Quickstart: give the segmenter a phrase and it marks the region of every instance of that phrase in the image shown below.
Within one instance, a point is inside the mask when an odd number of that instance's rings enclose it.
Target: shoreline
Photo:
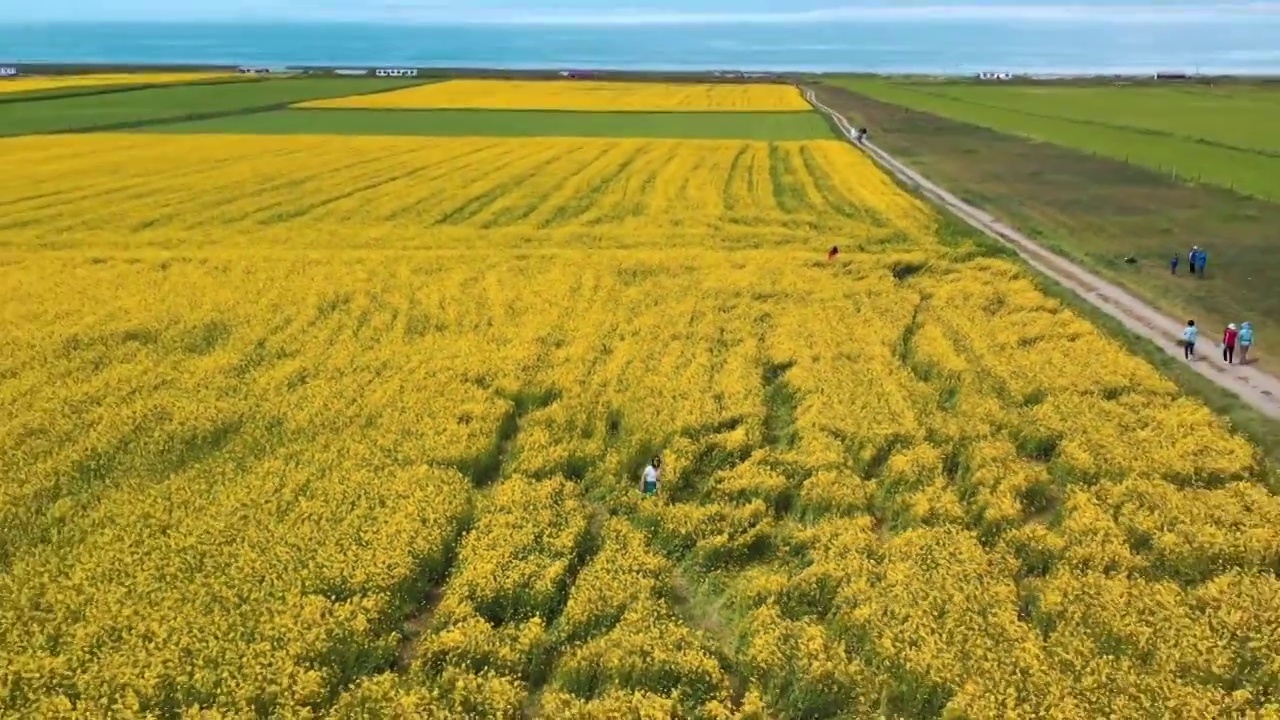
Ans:
[[[411,70],[419,77],[558,78],[571,71],[579,79],[648,79],[791,82],[797,79],[820,79],[824,77],[859,77],[928,82],[973,82],[993,85],[1027,83],[1102,83],[1199,84],[1219,82],[1269,83],[1280,82],[1280,73],[1250,73],[1208,74],[1171,72],[1157,73],[1007,73],[1001,79],[981,78],[979,73],[945,73],[842,71],[789,71],[704,69],[700,70],[629,69],[617,68],[583,68],[568,70],[558,67],[519,69],[493,67],[389,65],[296,65],[181,63],[93,63],[13,62],[0,59],[0,68],[16,68],[18,78],[27,75],[66,75],[103,73],[214,72],[238,73],[243,68],[254,68],[265,72],[252,73],[265,77],[292,75],[358,77],[362,74],[372,77],[380,69]]]

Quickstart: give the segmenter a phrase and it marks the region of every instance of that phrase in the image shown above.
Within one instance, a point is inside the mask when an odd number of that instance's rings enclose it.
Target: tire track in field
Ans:
[[[435,166],[439,171],[417,179],[423,185],[448,177],[469,184],[474,175],[483,172],[482,168],[488,167],[488,163],[503,161],[508,157],[509,144],[503,138],[474,152],[465,152],[450,157],[449,161]],[[416,196],[409,204],[398,207],[384,216],[385,221],[393,222],[406,218],[427,202]],[[470,175],[462,175],[469,170],[474,172]]]
[[[578,181],[590,177],[594,166],[614,148],[610,145],[601,143],[590,150],[585,146],[566,154],[547,167],[545,175],[541,173],[543,182],[528,183],[522,189],[522,193],[513,198],[522,202],[505,208],[499,207],[490,217],[482,220],[480,226],[487,229],[498,227],[513,227],[535,215],[541,208],[560,207],[560,198],[574,186],[574,182],[564,183],[557,178],[571,177]],[[570,165],[569,172],[558,172],[564,164]]]
[[[594,159],[579,175],[576,182],[567,183],[560,191],[552,195],[546,207],[550,211],[540,215],[536,212],[529,215],[529,219],[541,229],[570,224],[588,215],[603,204],[598,202],[600,195],[621,178],[625,177],[642,155],[651,154],[652,145],[651,141],[627,141],[619,143],[609,143],[606,151]],[[603,162],[605,173],[601,179],[595,179],[593,168]],[[610,164],[616,162],[612,171],[608,170]]]
[[[1182,322],[1173,319],[1117,286],[1104,280],[1071,261],[1054,254],[1009,225],[965,202],[867,140],[858,140],[848,120],[818,100],[812,88],[802,88],[805,99],[833,120],[847,139],[893,176],[931,201],[945,208],[984,234],[1015,251],[1029,266],[1116,320],[1133,333],[1154,343],[1173,358],[1182,361],[1182,350],[1174,341],[1180,336]],[[1208,343],[1215,351],[1188,364],[1190,368],[1268,417],[1280,420],[1280,379],[1255,367],[1230,365],[1222,361],[1219,344]]]
[[[100,172],[101,166],[83,174],[95,179],[70,193],[56,190],[41,194],[38,199],[49,200],[30,207],[20,208],[8,212],[15,214],[37,213],[52,210],[63,216],[70,206],[83,213],[82,203],[91,200],[94,207],[106,209],[111,215],[118,215],[122,204],[143,197],[155,197],[156,187],[162,187],[176,196],[175,191],[194,180],[211,176],[215,178],[226,168],[241,165],[244,160],[243,155],[231,155],[194,166],[177,164],[171,172],[131,177],[130,181],[114,183],[109,187],[102,187],[101,178],[108,173]],[[0,228],[14,229],[45,221],[44,216],[31,219],[18,218],[16,223],[0,221]],[[132,157],[119,166],[126,171],[132,165],[141,161],[150,167],[149,155],[142,158]],[[76,174],[78,167],[66,167],[63,177]],[[304,154],[303,149],[282,153],[281,157]],[[97,219],[93,218],[77,218],[78,220]],[[4,207],[10,203],[2,203],[0,207]]]
[[[448,218],[489,190],[495,181],[495,166],[501,167],[503,172],[519,172],[523,169],[536,164],[547,156],[545,149],[531,145],[519,146],[516,153],[511,153],[511,144],[500,144],[496,157],[477,157],[464,154],[455,165],[446,168],[442,176],[451,179],[447,186],[435,185],[425,189],[433,193],[432,197],[416,200],[410,204],[393,212],[388,220],[399,220],[407,217],[427,225],[446,224]]]
[[[472,152],[468,149],[462,149],[458,153],[421,162],[416,154],[398,153],[392,157],[395,162],[379,166],[363,177],[361,182],[345,183],[341,190],[318,197],[272,217],[269,223],[278,224],[307,216],[315,212],[346,200],[351,200],[371,191],[381,189],[393,183],[421,180],[421,176],[439,168],[448,166],[459,158]],[[476,153],[494,147],[494,143],[478,148]]]
[[[407,156],[411,169],[391,177],[381,177],[351,192],[330,199],[313,209],[324,209],[315,218],[325,222],[340,222],[352,218],[363,218],[373,222],[387,222],[387,216],[383,212],[378,200],[401,197],[409,192],[402,192],[401,188],[409,188],[414,195],[436,187],[433,183],[452,174],[457,162],[464,157],[485,156],[502,145],[496,141],[476,148],[463,147],[446,156],[427,158],[424,162],[417,153]],[[394,166],[399,169],[406,168],[406,163],[402,162]],[[347,205],[355,205],[351,210]]]
[[[322,187],[331,176],[347,177],[354,171],[371,166],[376,166],[401,152],[401,148],[385,148],[377,155],[362,155],[353,160],[346,148],[331,151],[329,155],[320,157],[321,162],[311,163],[304,167],[275,170],[287,173],[281,180],[265,185],[250,185],[242,188],[242,192],[223,198],[219,205],[227,211],[227,215],[220,219],[220,223],[253,222],[254,217],[288,205],[296,197],[294,193],[301,191],[310,184],[318,181]],[[244,207],[237,207],[236,202],[244,200],[251,200],[264,196],[266,203],[245,203]],[[333,162],[339,158],[345,158],[346,162]]]
[[[1276,159],[1280,159],[1280,152],[1264,148],[1246,147],[1208,138],[1180,134],[1165,130],[1057,115],[1010,107],[982,101],[959,97],[917,88],[910,88],[909,91],[935,98],[955,102],[962,105],[1006,112],[1032,118],[1062,122],[1087,127],[1092,127],[1168,139]]]
[[[620,172],[612,179],[609,187],[619,189],[611,206],[600,203],[579,217],[580,223],[587,226],[603,226],[621,222],[644,215],[646,206],[657,180],[657,175],[665,161],[660,153],[654,152],[652,144],[647,142],[637,145],[636,154],[628,161],[624,173]]]
[[[838,185],[821,161],[806,144],[799,147],[800,158],[805,171],[812,179],[825,204],[834,212],[847,218],[885,226],[889,226],[884,218],[879,216],[870,205],[856,202],[842,192]]]
[[[473,194],[464,202],[437,219],[436,223],[442,225],[463,225],[519,187],[536,177],[549,167],[564,161],[573,152],[557,154],[549,164],[545,159],[547,155],[546,148],[540,148],[518,162],[510,162],[504,167],[502,172],[491,172],[481,182],[474,184],[472,188],[479,190],[479,194]]]
[[[739,178],[743,178],[744,170],[744,160],[749,163],[749,155],[751,151],[751,146],[744,143],[731,160],[722,191],[722,206],[727,214],[738,210],[737,196],[734,191],[736,182]]]

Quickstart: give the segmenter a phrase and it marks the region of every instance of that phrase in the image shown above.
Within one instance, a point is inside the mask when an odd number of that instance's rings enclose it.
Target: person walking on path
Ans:
[[[1223,341],[1223,360],[1229,364],[1234,364],[1234,357],[1238,336],[1238,330],[1236,324],[1229,324],[1224,332]]]
[[[1240,364],[1245,365],[1248,361],[1249,352],[1254,341],[1254,332],[1250,322],[1243,322],[1239,331],[1237,340],[1240,351]]]
[[[1191,360],[1194,356],[1194,351],[1195,345],[1198,335],[1198,330],[1194,320],[1189,320],[1183,332],[1184,359]]]
[[[1177,275],[1178,266],[1179,266],[1180,257],[1175,254],[1172,258],[1170,263],[1171,271],[1171,275]]]
[[[655,456],[645,468],[642,474],[641,489],[642,494],[647,496],[656,494],[661,476],[662,472],[662,461],[660,456]]]

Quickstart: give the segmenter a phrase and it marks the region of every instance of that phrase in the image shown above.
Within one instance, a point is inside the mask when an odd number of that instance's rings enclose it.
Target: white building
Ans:
[[[380,68],[375,71],[375,75],[379,77],[418,77],[418,69],[404,69]]]
[[[990,81],[990,80],[1003,81],[1011,80],[1013,76],[1011,73],[1005,72],[981,72],[977,75],[979,80]]]

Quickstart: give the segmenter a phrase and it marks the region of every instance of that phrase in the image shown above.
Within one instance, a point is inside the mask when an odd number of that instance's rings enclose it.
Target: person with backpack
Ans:
[[[1184,350],[1184,359],[1189,360],[1193,359],[1194,355],[1195,344],[1198,337],[1198,330],[1194,320],[1189,320],[1183,332],[1182,339]]]
[[[1239,331],[1237,340],[1240,351],[1240,364],[1245,365],[1247,362],[1249,353],[1254,341],[1254,332],[1250,322],[1243,322]]]

